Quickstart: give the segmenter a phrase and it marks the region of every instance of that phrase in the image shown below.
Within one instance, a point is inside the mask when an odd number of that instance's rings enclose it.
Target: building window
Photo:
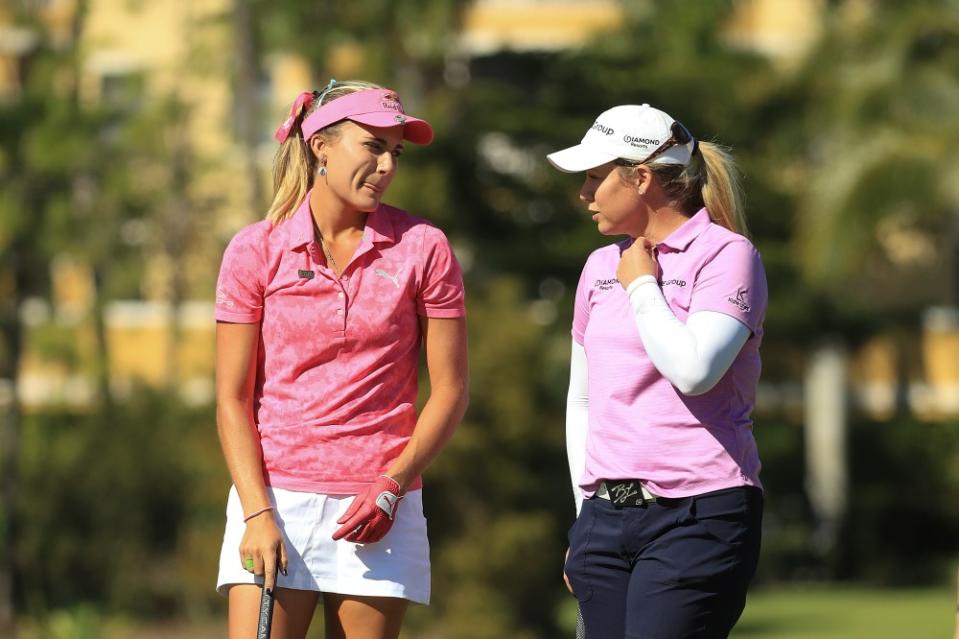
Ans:
[[[104,73],[100,79],[100,94],[102,106],[124,112],[131,112],[140,108],[144,96],[145,82],[143,73],[138,71]]]

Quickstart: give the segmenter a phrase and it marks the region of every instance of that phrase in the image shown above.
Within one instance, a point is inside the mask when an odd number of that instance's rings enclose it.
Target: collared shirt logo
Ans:
[[[619,284],[619,279],[598,279],[594,281],[593,287],[599,290],[606,291],[612,290],[615,286]]]
[[[747,300],[748,288],[739,287],[735,296],[727,298],[728,302],[735,305],[743,312],[749,312],[751,308]]]
[[[216,293],[216,304],[228,308],[235,308],[235,303],[229,297],[225,291],[221,288],[217,288]]]

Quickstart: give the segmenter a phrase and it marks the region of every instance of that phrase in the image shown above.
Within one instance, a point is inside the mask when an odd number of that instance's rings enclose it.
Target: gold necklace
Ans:
[[[338,275],[340,274],[340,270],[331,252],[325,243],[321,234],[317,233],[321,247],[329,263],[336,274]]]

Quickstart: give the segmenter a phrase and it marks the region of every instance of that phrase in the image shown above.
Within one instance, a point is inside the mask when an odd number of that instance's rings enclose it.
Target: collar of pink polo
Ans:
[[[353,92],[334,99],[318,108],[304,119],[301,129],[305,141],[316,132],[330,125],[345,119],[377,127],[404,126],[404,138],[416,144],[429,144],[433,137],[433,129],[426,121],[406,114],[398,96],[394,91],[387,89],[367,89]]]
[[[291,218],[286,222],[288,235],[288,248],[293,249],[301,247],[315,240],[313,217],[309,205],[312,188]],[[364,234],[364,239],[368,239],[374,244],[382,242],[392,244],[396,242],[393,225],[388,215],[382,210],[385,205],[381,203],[376,209],[368,214]]]
[[[658,245],[668,247],[673,250],[678,251],[684,251],[694,239],[696,239],[712,222],[706,209],[702,208],[688,220],[662,240]]]

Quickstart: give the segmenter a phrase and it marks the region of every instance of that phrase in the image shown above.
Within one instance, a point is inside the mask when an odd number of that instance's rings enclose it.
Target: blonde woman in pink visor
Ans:
[[[430,596],[429,548],[421,495],[421,473],[442,449],[466,410],[468,378],[464,294],[460,268],[445,235],[432,224],[382,202],[398,169],[405,142],[428,144],[434,135],[429,124],[406,113],[396,92],[366,83],[331,81],[324,91],[300,94],[275,136],[280,143],[274,164],[274,199],[265,220],[240,229],[224,253],[217,285],[217,419],[222,448],[232,479],[217,587],[229,597],[229,637],[255,637],[261,587],[276,588],[273,638],[304,638],[318,602],[323,601],[327,638],[396,638],[409,601],[426,604]],[[431,386],[429,399],[417,415],[417,361],[423,347]]]

